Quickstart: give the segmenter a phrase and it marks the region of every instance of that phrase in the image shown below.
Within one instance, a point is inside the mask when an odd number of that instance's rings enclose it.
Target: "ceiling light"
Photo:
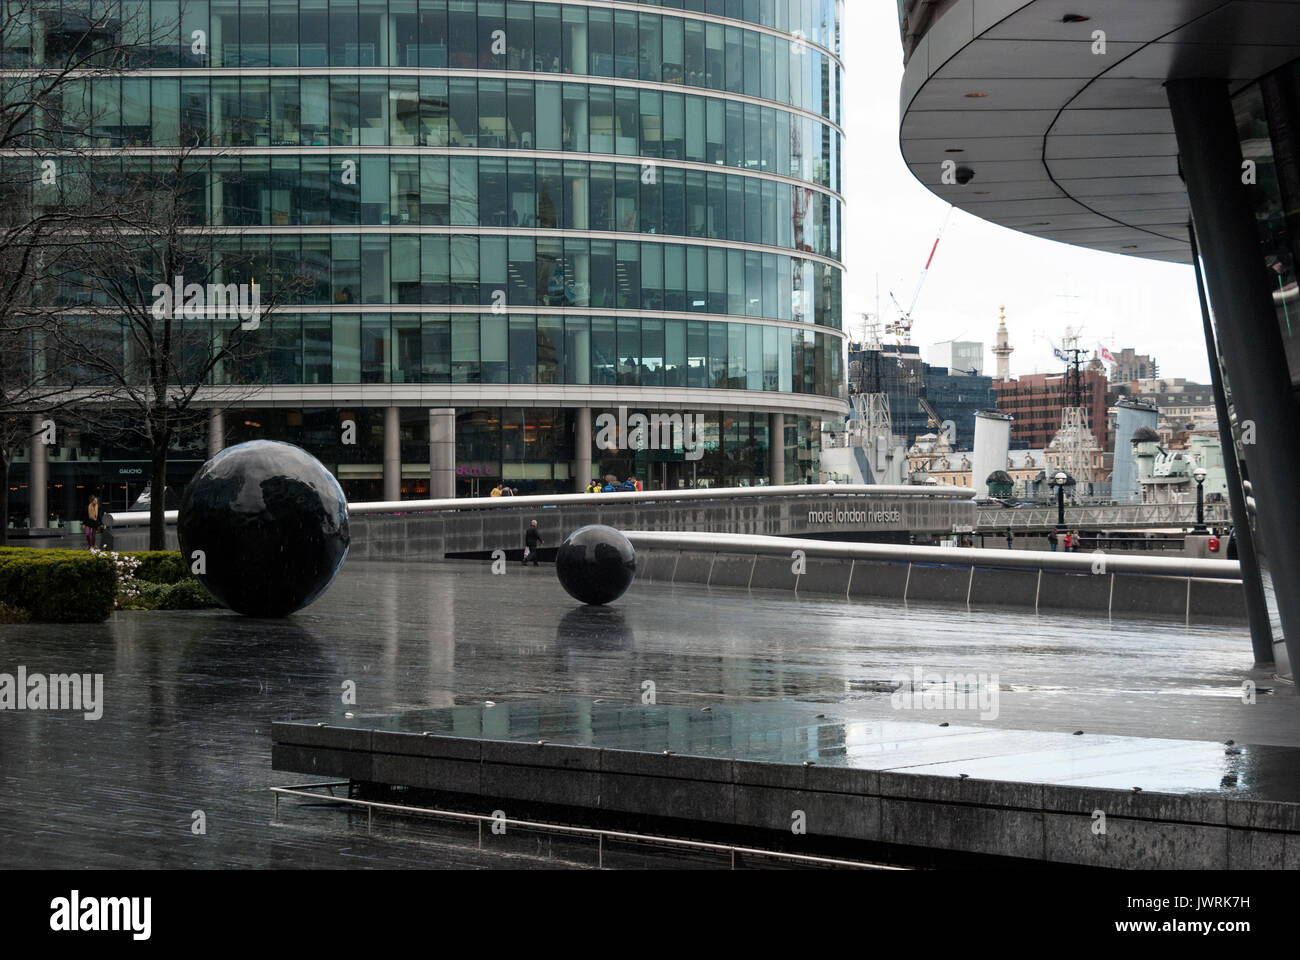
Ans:
[[[984,98],[988,96],[988,93],[984,92],[971,92],[964,95],[965,97],[970,98]]]
[[[1063,23],[1080,23],[1090,20],[1090,16],[1075,14],[1065,14],[1062,19]]]
[[[951,154],[956,153],[962,153],[966,151],[962,148],[949,148],[944,151]]]

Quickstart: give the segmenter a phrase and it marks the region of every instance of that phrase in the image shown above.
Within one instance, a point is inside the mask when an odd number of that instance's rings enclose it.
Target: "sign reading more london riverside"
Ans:
[[[837,508],[829,510],[808,510],[808,524],[851,524],[900,525],[903,520],[902,511],[898,509],[874,508]]]

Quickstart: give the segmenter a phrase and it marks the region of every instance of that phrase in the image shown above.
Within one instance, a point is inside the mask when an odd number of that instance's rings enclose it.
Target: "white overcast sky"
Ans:
[[[927,359],[930,344],[956,338],[986,342],[985,373],[993,371],[992,347],[1001,305],[1005,304],[1012,347],[1011,374],[1058,371],[1062,365],[1053,358],[1049,338],[1059,340],[1066,326],[1083,327],[1082,347],[1134,348],[1157,359],[1161,375],[1208,382],[1208,369],[1193,270],[1187,267],[1086,250],[1017,233],[955,210],[915,309],[913,339]],[[844,191],[847,203],[845,242],[845,328],[857,337],[863,312],[874,312],[878,274],[882,316],[888,321],[898,316],[887,296],[891,289],[906,309],[948,206],[917,182],[902,160],[898,144],[900,85],[903,69],[895,0],[849,0],[844,6],[844,54],[846,63]]]

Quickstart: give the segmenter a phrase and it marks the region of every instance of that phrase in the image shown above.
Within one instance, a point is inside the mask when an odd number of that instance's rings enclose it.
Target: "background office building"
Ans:
[[[837,5],[831,0],[677,0],[663,3],[497,0],[144,0],[151,54],[137,73],[87,82],[96,120],[94,147],[111,147],[127,170],[148,169],[154,149],[199,140],[200,183],[191,196],[199,221],[212,228],[211,257],[223,282],[257,281],[272,298],[278,278],[304,274],[310,282],[276,311],[262,351],[223,364],[201,402],[215,402],[226,383],[240,385],[238,404],[212,415],[209,436],[190,438],[169,476],[178,488],[212,449],[260,436],[300,443],[336,472],[352,500],[481,494],[501,480],[522,492],[567,492],[604,473],[635,474],[650,488],[815,480],[820,421],[847,411],[843,363],[841,235],[842,73]],[[705,454],[689,462],[681,450],[597,450],[593,440],[601,413],[702,414]],[[50,484],[105,484],[113,506],[135,494],[118,481],[133,451],[98,449],[88,440],[50,453]],[[7,66],[39,65],[48,25],[37,24],[4,51]],[[222,257],[236,250],[252,266],[222,270]],[[340,445],[341,423],[354,421],[356,444]],[[206,53],[194,54],[190,37],[206,30]]]
[[[1279,675],[1288,676],[1300,652],[1300,501],[1295,492],[1300,470],[1300,297],[1296,272],[1300,243],[1300,5],[1292,0],[1190,0],[1174,3],[1093,0],[1068,7],[1054,0],[899,0],[906,67],[902,92],[901,147],[911,170],[930,190],[977,216],[1034,235],[1104,251],[1195,265],[1203,300],[1201,324],[1189,317],[1188,335],[1205,335],[1229,497],[1232,503],[1256,660],[1277,662]],[[941,162],[957,151],[974,176],[967,184],[943,184]]]

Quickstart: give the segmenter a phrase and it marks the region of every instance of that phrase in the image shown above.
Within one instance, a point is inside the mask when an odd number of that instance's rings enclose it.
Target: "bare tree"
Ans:
[[[202,205],[194,200],[205,195],[210,157],[194,145],[155,158],[152,172],[124,171],[118,183],[99,177],[97,187],[117,215],[87,238],[70,265],[69,284],[77,283],[90,302],[81,321],[58,326],[61,353],[69,362],[88,371],[101,394],[80,409],[102,436],[112,433],[135,440],[148,449],[150,458],[150,549],[165,548],[164,510],[169,452],[176,441],[199,427],[206,410],[231,406],[265,381],[271,317],[306,282],[297,274],[297,263],[273,265],[266,257],[240,251],[239,234],[206,228]]]
[[[8,542],[9,472],[18,450],[37,442],[30,423],[33,414],[62,412],[75,398],[66,372],[59,367],[57,353],[47,348],[60,321],[55,278],[58,265],[78,243],[73,237],[112,217],[113,212],[86,202],[89,198],[61,176],[91,144],[94,118],[85,107],[85,82],[114,75],[148,55],[137,22],[148,13],[138,9],[124,18],[117,4],[68,1],[61,6],[38,0],[0,0],[0,482],[0,545]]]

